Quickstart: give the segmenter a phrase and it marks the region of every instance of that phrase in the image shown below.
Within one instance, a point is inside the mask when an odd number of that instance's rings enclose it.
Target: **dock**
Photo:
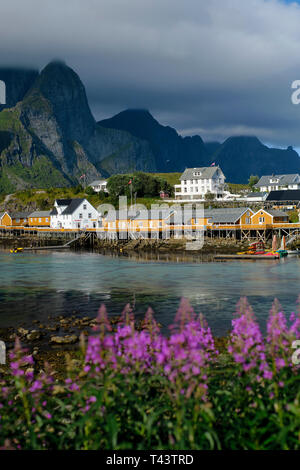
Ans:
[[[52,250],[67,249],[71,248],[72,243],[73,243],[81,238],[81,236],[80,235],[62,245],[50,246],[52,245],[44,246],[40,246],[26,247],[22,248],[22,251],[27,251],[46,250]]]
[[[241,255],[235,254],[223,254],[225,255],[219,254],[221,255],[215,255],[214,258],[216,260],[227,260],[225,259],[232,260],[236,259],[247,260],[276,260],[280,259],[279,256],[273,255],[267,255],[269,256],[261,255],[255,255],[239,254]]]
[[[68,245],[60,245],[56,246],[42,246],[26,247],[22,248],[22,251],[26,251],[47,250],[53,250],[64,249],[68,249],[72,246]]]

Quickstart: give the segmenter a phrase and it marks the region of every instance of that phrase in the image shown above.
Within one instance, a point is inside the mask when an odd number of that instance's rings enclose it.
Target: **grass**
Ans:
[[[173,186],[176,184],[180,184],[180,177],[182,173],[174,172],[176,173],[147,173],[153,176],[156,176],[166,180],[169,184]]]

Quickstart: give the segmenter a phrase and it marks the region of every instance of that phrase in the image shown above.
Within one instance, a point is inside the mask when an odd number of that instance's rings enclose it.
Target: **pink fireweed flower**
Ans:
[[[149,307],[147,311],[144,319],[142,323],[142,327],[147,330],[150,334],[152,337],[152,335],[156,335],[159,333],[160,329],[155,319],[154,318],[154,314],[153,310]]]
[[[121,316],[120,324],[127,325],[125,326],[134,325],[134,316],[133,311],[130,305],[131,304],[127,304],[124,309],[121,315]]]
[[[100,330],[101,334],[104,335],[106,331],[110,331],[113,329],[112,328],[107,316],[107,312],[106,308],[104,304],[102,304],[99,309],[98,312],[98,314],[96,318],[97,326],[96,325],[93,329],[96,331]]]
[[[233,320],[232,323],[233,329],[230,338],[230,344],[228,348],[228,352],[233,355],[234,361],[239,364],[240,364],[244,373],[248,373],[252,371],[257,375],[256,372],[259,370],[264,373],[264,377],[267,378],[269,374],[269,367],[266,360],[265,351],[265,347],[262,335],[258,324],[255,319],[253,311],[248,303],[247,299],[242,298],[237,305],[237,313],[239,317]]]
[[[170,325],[170,329],[172,330],[179,329],[180,332],[186,324],[195,320],[196,315],[193,308],[192,307],[189,302],[186,298],[182,298],[180,304],[179,308],[176,314],[174,324]]]
[[[268,352],[272,361],[274,370],[278,372],[285,367],[288,367],[292,370],[296,370],[298,367],[290,367],[291,358],[291,346],[294,340],[300,337],[300,313],[296,314],[292,313],[289,320],[291,324],[290,327],[278,301],[277,302],[276,298],[272,306],[267,324],[267,338]]]

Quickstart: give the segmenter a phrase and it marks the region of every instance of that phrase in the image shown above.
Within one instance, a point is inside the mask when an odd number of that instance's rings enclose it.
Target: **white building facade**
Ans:
[[[262,176],[258,182],[255,186],[261,192],[268,192],[282,190],[295,190],[300,189],[300,178],[299,174],[287,174],[283,175],[276,175]]]
[[[96,180],[89,184],[90,188],[91,186],[93,190],[98,193],[99,192],[101,191],[108,192],[107,189],[107,180]]]
[[[85,199],[56,199],[54,205],[54,207],[50,214],[50,227],[56,229],[75,229],[82,230],[94,228],[98,228],[99,224],[99,212]]]
[[[186,169],[180,178],[182,184],[178,185],[175,185],[175,199],[188,200],[201,200],[205,199],[206,195],[210,193],[214,195],[216,199],[225,197],[225,175],[219,166],[212,166],[210,167],[204,167],[200,168]]]

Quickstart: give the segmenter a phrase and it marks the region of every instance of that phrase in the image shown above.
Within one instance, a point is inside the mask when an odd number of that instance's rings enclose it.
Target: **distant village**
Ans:
[[[207,236],[225,238],[269,240],[274,234],[284,235],[289,239],[298,236],[300,229],[300,222],[293,223],[289,221],[288,210],[299,210],[300,202],[300,174],[262,176],[255,185],[255,191],[242,194],[232,194],[226,188],[224,173],[219,166],[212,165],[208,167],[186,169],[180,177],[180,183],[174,186],[174,199],[169,198],[167,194],[160,194],[160,198],[168,203],[151,210],[134,206],[127,211],[115,210],[111,208],[107,210],[96,208],[85,198],[67,199],[56,199],[53,208],[48,211],[35,211],[31,213],[3,211],[0,215],[0,229],[2,233],[9,231],[40,233],[45,232],[97,232],[98,237],[117,239],[126,234],[133,238],[162,238],[167,231],[170,237],[175,237],[188,230],[192,236],[201,230]],[[227,202],[226,207],[208,207],[199,215],[191,203],[208,201],[208,194],[210,203]],[[95,192],[107,191],[107,180],[98,180],[89,184]],[[189,208],[183,212],[179,209],[180,205],[187,203]],[[253,203],[259,204],[253,210]]]

